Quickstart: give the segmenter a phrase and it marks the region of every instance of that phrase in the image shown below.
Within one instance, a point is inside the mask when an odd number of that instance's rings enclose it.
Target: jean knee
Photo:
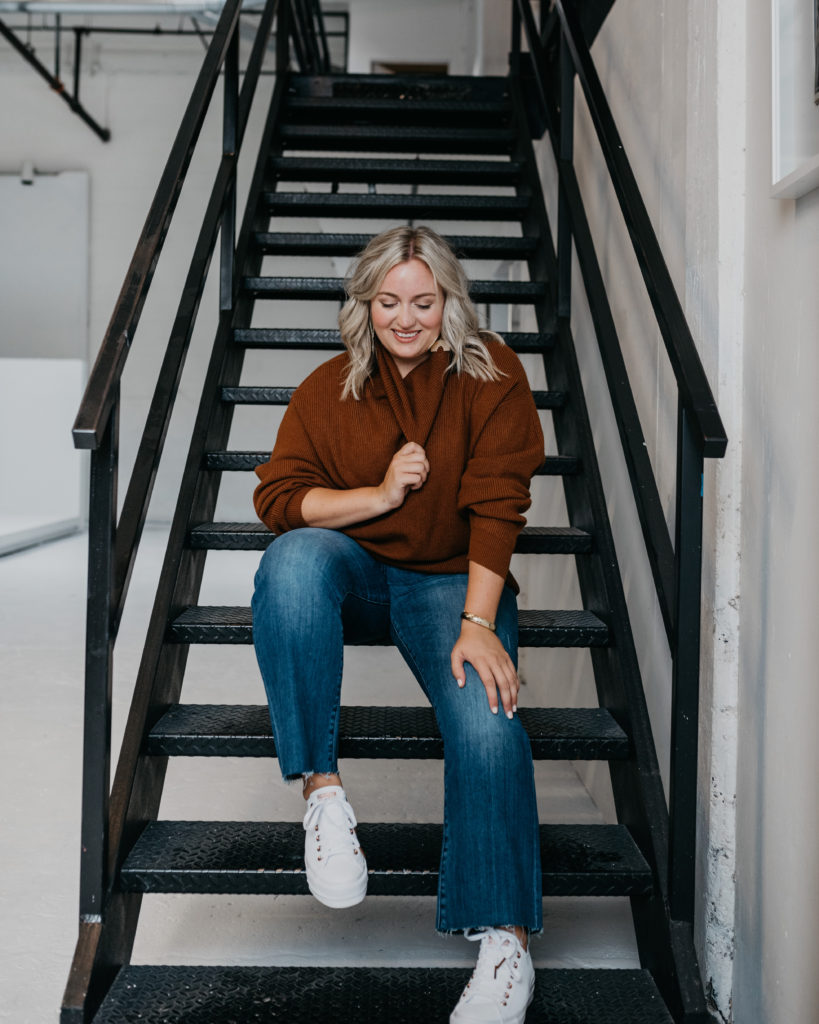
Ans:
[[[471,684],[474,688],[473,698],[464,701],[460,709],[456,708],[446,732],[447,749],[454,753],[461,750],[467,760],[478,758],[491,762],[508,763],[531,760],[531,749],[528,736],[517,715],[511,719],[507,718],[501,707],[497,715],[491,711],[484,688],[476,674],[456,696],[465,697]]]
[[[327,532],[307,528],[287,532],[277,537],[264,553],[255,576],[254,602],[272,599],[276,596],[288,601],[300,594],[311,592],[325,581],[328,554],[326,542],[315,534]]]

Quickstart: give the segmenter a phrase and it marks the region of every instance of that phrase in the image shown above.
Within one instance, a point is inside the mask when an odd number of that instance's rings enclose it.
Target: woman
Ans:
[[[355,832],[356,818],[341,786],[336,760],[343,643],[393,639],[434,708],[445,746],[445,812],[436,928],[482,942],[476,969],[450,1019],[453,1024],[523,1021],[535,985],[527,935],[541,928],[539,837],[529,740],[517,717],[517,607],[509,563],[529,500],[530,478],[543,460],[543,436],[525,373],[517,357],[496,335],[480,330],[463,270],[444,240],[429,228],[399,227],[375,237],[354,263],[338,323],[347,352],[321,365],[297,390],[282,421],[270,462],[259,468],[254,502],[259,516],[278,535],[260,564],[253,603],[254,641],[268,699],[280,766],[284,779],[303,779],[306,875],[311,892],[328,907],[350,907],[365,898],[367,866]]]

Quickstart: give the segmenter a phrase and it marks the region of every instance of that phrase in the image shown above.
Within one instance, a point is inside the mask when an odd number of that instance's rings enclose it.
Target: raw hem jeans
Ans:
[[[283,777],[289,780],[310,772],[336,772],[343,649],[344,642],[368,643],[392,638],[433,706],[445,747],[445,807],[436,928],[443,933],[496,925],[521,925],[536,933],[541,927],[541,876],[538,824],[530,744],[519,719],[491,713],[483,684],[470,664],[466,664],[466,686],[459,689],[451,673],[450,654],[459,634],[467,581],[466,574],[426,574],[383,565],[342,532],[308,527],[283,534],[267,549],[257,573],[253,606],[254,643],[268,699],[277,752]],[[496,616],[498,636],[515,662],[517,658],[517,611],[514,593],[506,587]]]

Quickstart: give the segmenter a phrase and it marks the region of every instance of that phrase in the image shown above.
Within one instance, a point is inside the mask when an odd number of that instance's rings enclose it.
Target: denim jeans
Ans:
[[[383,565],[345,534],[332,530],[305,527],[282,535],[266,550],[257,573],[253,605],[254,645],[265,685],[281,772],[289,780],[308,772],[336,772],[343,643],[393,640],[430,701],[444,741],[445,805],[436,926],[442,933],[495,925],[522,925],[535,932],[541,929],[541,870],[533,768],[529,740],[518,719],[491,712],[483,684],[470,664],[466,664],[466,686],[460,689],[451,673],[450,653],[458,637],[467,584],[467,574],[426,574]],[[505,587],[496,617],[497,633],[514,662],[517,658],[517,611],[514,593]]]

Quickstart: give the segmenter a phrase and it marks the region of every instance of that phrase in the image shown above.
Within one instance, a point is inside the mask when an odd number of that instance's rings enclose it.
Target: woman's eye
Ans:
[[[390,309],[394,308],[396,304],[394,303],[390,303],[382,301],[381,300],[380,305],[385,309]]]
[[[418,304],[418,308],[425,311],[431,308],[431,304],[424,305]]]

